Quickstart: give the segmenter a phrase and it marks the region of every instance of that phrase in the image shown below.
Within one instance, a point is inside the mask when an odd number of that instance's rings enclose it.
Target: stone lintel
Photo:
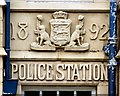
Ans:
[[[59,3],[53,2],[36,2],[38,3],[32,2],[27,2],[13,1],[15,2],[11,2],[11,11],[44,11],[49,12],[47,11],[51,12],[50,11],[52,12],[58,10],[70,11],[75,12],[109,12],[110,8],[109,10],[109,4],[108,2],[104,2],[98,3],[100,2],[94,3],[88,3],[72,2],[57,2]]]
[[[10,55],[11,60],[44,60],[42,61],[48,60],[52,61],[56,60],[67,61],[104,61],[108,60],[108,57],[106,56],[105,55],[103,52],[41,52],[33,51],[35,52],[27,51],[11,51],[11,57]]]

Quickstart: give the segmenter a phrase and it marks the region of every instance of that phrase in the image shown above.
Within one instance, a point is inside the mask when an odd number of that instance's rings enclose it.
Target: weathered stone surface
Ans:
[[[3,47],[3,11],[2,7],[5,5],[5,1],[3,0],[1,0],[0,3],[0,96],[2,96],[3,92],[3,56],[7,55]]]
[[[88,43],[85,43],[81,45],[76,47],[65,47],[65,51],[72,51],[75,52],[73,51],[79,52],[89,50],[90,47]]]
[[[87,63],[97,67],[102,64],[106,66],[107,64],[108,57],[104,54],[103,49],[104,45],[107,44],[109,28],[109,0],[78,0],[73,0],[76,2],[65,0],[51,0],[44,0],[44,3],[39,0],[11,0],[11,22],[13,25],[11,32],[12,37],[11,40],[11,54],[10,58],[11,60],[11,64],[15,64],[20,71],[14,72],[15,74],[18,72],[20,76],[24,73],[20,66],[25,66],[31,64],[35,65],[43,64],[43,66],[47,66],[50,64],[55,67],[59,64],[68,64],[72,65],[73,64],[78,64],[82,63],[87,66]],[[18,92],[19,94],[26,89],[27,89],[26,85],[29,86],[33,86],[32,88],[44,87],[50,85],[58,87],[62,85],[67,86],[87,86],[91,87],[95,86],[97,89],[96,93],[100,94],[107,94],[106,89],[107,91],[107,81],[104,81],[102,76],[101,81],[94,75],[105,71],[101,70],[96,72],[94,68],[93,76],[95,81],[84,81],[84,77],[82,81],[72,79],[70,82],[63,80],[58,82],[54,80],[52,81],[39,81],[39,80],[35,82],[30,80],[19,80]],[[50,34],[55,32],[63,35],[64,31],[66,31],[66,27],[68,28],[67,32],[70,33],[66,35],[68,35],[69,39],[65,38],[61,38],[61,37],[54,34],[52,35]],[[86,75],[91,74],[87,69]],[[44,30],[41,30],[40,26],[44,26]],[[64,68],[65,77],[67,73]],[[63,25],[69,21],[69,24]],[[79,33],[75,36],[71,36],[77,33]],[[55,75],[57,71],[53,70]],[[25,75],[29,77],[29,73]],[[78,19],[79,16],[83,19]],[[65,43],[64,40],[69,40]],[[28,70],[28,67],[26,71],[33,72]],[[42,36],[44,32],[45,36]],[[14,75],[15,78],[18,75]],[[57,39],[59,42],[56,43]],[[13,66],[14,69],[10,71],[15,71]],[[53,41],[52,39],[55,37]],[[47,77],[46,75],[47,79],[50,79]],[[54,18],[53,13],[55,16]],[[48,72],[49,74],[49,69]],[[41,72],[44,73],[46,72]],[[29,79],[31,78],[26,78]]]
[[[72,83],[80,83],[80,84],[85,82],[88,83],[93,83],[93,84],[97,82],[103,82],[103,81],[107,82],[108,78],[108,69],[106,63],[98,62],[65,62],[59,62],[61,61],[55,62],[50,62],[52,61],[45,62],[45,61],[43,62],[11,62],[11,66],[12,70],[11,73],[12,79],[19,79],[19,81],[32,81],[34,82],[32,83],[37,83],[33,81],[35,81],[42,83],[44,82],[49,83],[49,81],[52,81],[54,83],[60,83],[58,82],[64,83],[68,81]]]
[[[11,10],[16,11],[24,11],[22,10],[31,11],[40,11],[44,12],[42,11],[46,12],[44,11],[49,12],[46,10],[53,11],[60,10],[64,10],[64,9],[69,11],[70,10],[74,12],[76,11],[77,12],[90,12],[88,11],[93,12],[109,12],[109,0],[93,0],[95,1],[90,3],[86,2],[81,2],[83,3],[79,2],[75,2],[77,3],[73,2],[72,3],[70,2],[59,2],[61,3],[53,2],[28,2],[25,0],[16,0],[18,1],[14,0],[11,0]]]
[[[36,30],[36,16],[39,14],[43,16],[43,20],[42,23],[46,28],[46,33],[47,31],[50,37],[51,31],[49,23],[50,19],[51,21],[52,15],[51,13],[32,13],[32,15],[29,15],[29,13],[20,13],[20,14],[16,12],[17,13],[11,13],[11,21],[14,25],[13,24],[14,28],[14,33],[13,31],[15,39],[16,40],[11,40],[11,50],[30,50],[30,44],[35,41],[37,36],[34,33],[35,28]],[[84,29],[86,30],[86,34],[84,36],[84,41],[85,43],[89,43],[90,47],[89,51],[102,51],[103,46],[107,43],[107,40],[101,41],[100,38],[105,31],[104,31],[105,29],[105,27],[108,28],[107,26],[104,27],[104,29],[102,30],[94,29],[99,31],[99,36],[98,33],[93,33],[90,31],[91,27],[91,26],[95,27],[99,26],[100,28],[103,24],[105,25],[105,24],[109,24],[109,14],[105,13],[83,13],[85,14],[81,13],[69,13],[69,19],[71,19],[72,23],[71,30],[70,28],[71,35],[74,31],[77,24],[78,26],[78,17],[80,14],[84,16],[85,20],[84,21]],[[28,23],[28,27],[26,28],[26,32],[30,33],[29,34],[29,36],[24,40],[19,39],[19,36],[18,38],[17,33],[22,29],[18,27],[18,23],[23,21],[27,23]],[[91,40],[91,37],[97,35],[97,38],[95,40]],[[21,36],[25,34],[22,34],[25,32],[23,32],[22,31]],[[105,36],[106,37],[108,36],[108,32]],[[95,22],[98,25],[94,25]],[[25,46],[22,45],[27,45]],[[15,18],[17,19],[14,19]]]

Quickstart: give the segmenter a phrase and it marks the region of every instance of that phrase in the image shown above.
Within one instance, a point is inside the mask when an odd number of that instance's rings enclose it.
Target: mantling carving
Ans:
[[[49,34],[45,31],[45,27],[46,26],[42,25],[41,24],[43,18],[42,15],[38,15],[37,18],[37,27],[35,31],[36,36],[37,34],[36,41],[37,42],[33,42],[31,45],[31,49],[36,50],[55,50],[55,49],[52,44],[51,45]]]
[[[84,16],[80,15],[78,17],[79,23],[80,24],[76,25],[76,29],[75,30],[72,34],[71,37],[70,42],[67,46],[66,48],[65,46],[65,51],[84,51],[89,49],[89,44],[88,43],[84,43],[84,39],[83,34],[84,36],[86,32],[84,28]]]

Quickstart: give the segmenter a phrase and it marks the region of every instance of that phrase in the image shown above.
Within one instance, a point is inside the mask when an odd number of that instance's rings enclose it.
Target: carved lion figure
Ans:
[[[83,36],[81,36],[85,34],[85,29],[84,31],[83,26],[79,25],[77,25],[75,30],[71,36],[71,38],[70,42],[68,46],[71,47],[69,46],[74,47],[80,46],[83,41]]]
[[[38,37],[36,39],[37,42],[40,46],[45,45],[51,46],[52,45],[50,41],[49,35],[48,34],[45,30],[45,26],[43,25],[41,25],[39,26],[37,32],[38,30]]]

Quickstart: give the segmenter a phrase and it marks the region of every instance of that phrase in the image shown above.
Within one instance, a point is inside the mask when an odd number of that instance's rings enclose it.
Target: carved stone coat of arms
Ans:
[[[62,46],[67,44],[68,42],[69,44],[70,38],[70,29],[71,21],[72,20],[68,19],[67,20],[68,14],[65,12],[59,11],[61,12],[56,12],[53,14],[53,18],[55,18],[50,20],[51,30],[51,34],[50,38],[51,42],[55,44],[55,45]]]
[[[72,35],[70,35],[71,31],[70,33],[71,25],[72,21],[69,19],[68,18],[68,14],[67,12],[59,11],[58,12],[54,12],[53,15],[53,19],[49,20],[51,29],[50,31],[51,31],[49,35],[47,31],[46,33],[45,26],[41,24],[43,23],[41,23],[43,19],[42,15],[38,15],[37,18],[37,26],[35,31],[34,29],[35,34],[37,35],[36,40],[35,42],[31,43],[31,49],[34,50],[45,51],[43,50],[50,51],[55,51],[57,47],[61,47],[64,48],[65,51],[85,51],[89,49],[89,43],[85,43],[84,40],[84,36],[82,35],[85,35],[86,31],[84,28],[84,16],[80,15],[78,17],[79,23],[80,24],[76,25],[76,28],[74,32],[72,32]]]

